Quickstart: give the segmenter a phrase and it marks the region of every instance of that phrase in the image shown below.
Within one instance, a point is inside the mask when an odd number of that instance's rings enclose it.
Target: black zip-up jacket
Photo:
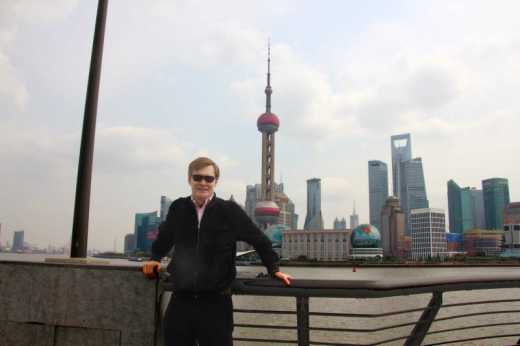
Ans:
[[[160,225],[158,237],[152,244],[152,260],[158,261],[174,247],[172,260],[167,269],[170,274],[175,291],[181,293],[210,293],[221,292],[229,288],[236,275],[235,259],[236,255],[236,241],[245,241],[254,247],[271,275],[278,271],[279,265],[278,255],[273,251],[271,242],[235,202],[221,199],[214,196],[207,204],[199,226],[195,205],[190,197],[176,199],[171,205],[166,220]]]

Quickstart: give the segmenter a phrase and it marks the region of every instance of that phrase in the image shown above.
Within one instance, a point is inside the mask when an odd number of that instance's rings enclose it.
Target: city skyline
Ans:
[[[404,0],[383,4],[369,1],[362,6],[336,2],[325,8],[311,2],[285,1],[270,5],[233,2],[201,6],[160,2],[149,4],[113,2],[109,4],[97,126],[89,231],[89,248],[112,249],[113,238],[123,239],[133,228],[133,215],[139,211],[157,210],[157,196],[176,197],[189,194],[185,166],[197,155],[209,155],[222,167],[222,178],[215,192],[224,199],[232,195],[243,204],[246,185],[261,180],[258,149],[260,142],[254,123],[266,100],[259,91],[265,86],[266,37],[271,37],[273,80],[276,89],[274,109],[282,116],[283,131],[277,133],[276,182],[283,180],[287,194],[294,202],[302,225],[306,204],[306,180],[311,177],[322,178],[322,205],[324,225],[331,225],[335,217],[347,217],[355,199],[361,223],[369,220],[368,185],[366,162],[373,159],[391,163],[388,141],[391,135],[409,133],[413,136],[414,152],[423,158],[429,205],[447,211],[446,182],[451,179],[467,186],[479,186],[483,178],[504,177],[509,180],[511,201],[520,200],[520,168],[510,162],[520,145],[512,140],[519,125],[520,104],[513,95],[520,83],[509,76],[517,75],[520,50],[514,35],[520,27],[515,15],[520,9],[519,3],[505,1],[499,9],[484,2],[425,2],[418,5]],[[34,2],[0,4],[0,71],[4,77],[0,82],[0,176],[3,197],[0,201],[1,244],[11,241],[13,230],[23,229],[28,242],[40,245],[69,243],[70,239],[80,133],[95,14],[95,3],[74,1],[56,2],[51,7]],[[308,26],[310,19],[320,24],[315,29]],[[442,18],[442,29],[436,24]]]

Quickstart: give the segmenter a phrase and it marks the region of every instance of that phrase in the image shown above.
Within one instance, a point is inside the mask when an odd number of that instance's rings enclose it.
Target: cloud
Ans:
[[[2,49],[0,45],[0,76],[3,76],[0,80],[0,101],[4,106],[4,112],[8,114],[14,114],[17,112],[23,112],[25,111],[28,99],[28,92],[26,87],[17,73],[15,68],[10,62],[8,57],[2,52]]]
[[[167,130],[127,126],[113,127],[101,128],[97,131],[95,159],[96,170],[101,173],[118,174],[125,173],[138,174],[142,172],[160,173],[170,170],[183,164],[186,159],[186,155],[185,150],[180,143],[180,139],[171,131]]]

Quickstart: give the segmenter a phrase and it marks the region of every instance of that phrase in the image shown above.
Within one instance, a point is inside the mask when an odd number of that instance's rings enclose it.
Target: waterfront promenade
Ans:
[[[517,334],[520,318],[520,272],[517,268],[505,267],[481,268],[359,268],[355,273],[349,268],[322,268],[288,267],[283,269],[297,278],[293,288],[285,288],[267,279],[254,279],[263,267],[238,267],[239,277],[235,291],[235,345],[273,345],[276,341],[248,342],[247,339],[278,339],[280,344],[294,345],[308,322],[307,331],[311,345],[374,345],[386,340],[409,334],[432,297],[431,291],[443,291],[442,306],[423,344],[437,344],[448,340],[474,338],[495,334],[496,338],[462,342],[458,345],[514,345],[520,336],[498,337]],[[155,329],[155,282],[144,279],[140,271],[140,263],[118,260],[111,261],[109,265],[65,265],[41,262],[41,256],[0,254],[0,303],[3,308],[0,314],[2,340],[10,340],[6,345],[152,345]],[[466,290],[479,280],[487,280],[490,289],[495,278],[502,281],[502,289]],[[299,318],[299,298],[309,297],[307,320]],[[473,326],[484,325],[484,327],[437,333],[442,330]],[[501,300],[484,304],[454,305],[465,302],[488,301],[494,299]],[[399,339],[383,345],[403,345],[407,340]],[[466,317],[445,319],[455,315],[485,313]],[[391,315],[392,311],[409,311],[403,314]],[[279,312],[266,314],[255,312],[257,310]],[[165,292],[163,306],[170,296]],[[390,326],[400,324],[404,326],[386,329]]]

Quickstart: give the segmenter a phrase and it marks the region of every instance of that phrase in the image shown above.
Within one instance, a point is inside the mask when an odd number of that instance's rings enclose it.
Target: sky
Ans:
[[[361,222],[368,222],[368,160],[383,160],[391,170],[390,135],[410,132],[413,156],[422,158],[430,207],[447,209],[447,181],[452,178],[461,186],[481,187],[481,180],[492,177],[508,177],[512,202],[520,200],[520,170],[518,130],[520,126],[520,2],[516,1],[328,1],[281,0],[268,2],[175,0],[138,1],[111,0],[108,9],[96,132],[89,229],[89,249],[122,251],[124,235],[134,231],[134,213],[158,210],[161,194],[174,198],[189,195],[187,164],[201,154],[213,158],[222,169],[216,195],[244,203],[246,186],[260,181],[261,136],[256,127],[256,119],[265,109],[267,40],[271,40],[272,108],[282,123],[276,135],[276,182],[283,181],[287,195],[295,202],[301,228],[306,214],[306,180],[313,177],[322,178],[322,210],[326,228],[331,228],[334,217],[349,217],[354,201]],[[0,4],[0,243],[12,242],[13,230],[25,230],[25,242],[41,247],[70,243],[83,113],[96,11],[96,1],[52,0],[2,0]]]

